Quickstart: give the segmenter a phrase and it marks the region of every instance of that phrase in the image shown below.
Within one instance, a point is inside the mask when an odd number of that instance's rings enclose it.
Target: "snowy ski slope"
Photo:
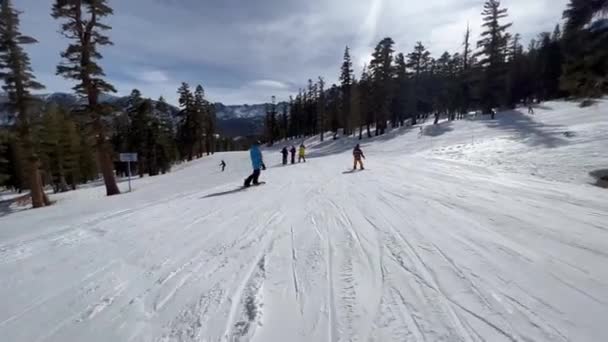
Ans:
[[[570,103],[551,102],[538,109],[534,118],[516,112],[500,114],[497,121],[469,120],[390,132],[387,136],[363,141],[367,170],[349,174],[353,138],[322,142],[308,140],[310,158],[306,164],[281,167],[278,147],[264,152],[269,169],[261,175],[268,185],[235,192],[250,170],[246,153],[226,153],[194,162],[168,175],[137,180],[133,193],[105,199],[102,188],[89,188],[52,197],[58,202],[52,207],[0,216],[0,341],[518,341],[608,341],[608,192],[591,184],[590,171],[608,167],[608,101],[583,110]],[[221,158],[229,164],[225,174],[218,171]]]

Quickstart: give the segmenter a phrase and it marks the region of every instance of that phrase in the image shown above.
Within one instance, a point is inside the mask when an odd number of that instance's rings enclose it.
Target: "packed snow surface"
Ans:
[[[538,108],[534,117],[515,112],[500,114],[495,121],[480,118],[395,130],[382,137],[362,141],[367,170],[352,172],[351,149],[358,139],[309,140],[308,163],[281,167],[278,148],[264,151],[268,170],[261,175],[266,184],[241,191],[239,187],[250,169],[247,152],[220,154],[184,165],[168,175],[135,180],[134,192],[106,199],[100,186],[53,196],[57,204],[48,208],[0,214],[0,341],[407,341],[608,341],[608,190],[593,186],[589,172],[608,167],[608,102],[581,110],[572,103],[554,102]],[[229,164],[225,173],[218,172],[221,158]]]

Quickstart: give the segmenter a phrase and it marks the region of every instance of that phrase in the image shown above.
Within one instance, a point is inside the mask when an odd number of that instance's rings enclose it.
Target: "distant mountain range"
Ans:
[[[267,104],[241,105],[225,105],[221,103],[215,103],[217,121],[220,135],[232,137],[257,135],[262,133]],[[84,100],[72,94],[64,93],[52,93],[48,94],[39,95],[40,99],[48,104],[53,103],[68,107],[73,107],[84,102]],[[0,93],[0,126],[12,125],[14,117],[7,107],[8,99],[5,93]],[[129,97],[121,97],[105,94],[101,96],[100,101],[106,103],[110,103],[120,108],[127,108]],[[170,113],[165,113],[175,117],[180,110],[176,107],[169,104],[169,109]]]

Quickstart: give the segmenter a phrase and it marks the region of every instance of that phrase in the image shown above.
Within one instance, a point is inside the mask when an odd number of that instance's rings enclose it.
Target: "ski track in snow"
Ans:
[[[552,128],[536,128],[521,139],[511,125],[503,130],[486,126],[483,122],[456,122],[453,130],[436,137],[418,136],[417,130],[398,132],[390,139],[364,143],[369,171],[342,175],[343,166],[351,163],[350,138],[322,143],[309,141],[311,157],[307,163],[287,167],[275,166],[262,174],[267,186],[234,192],[250,170],[247,153],[230,153],[203,159],[166,176],[135,180],[136,192],[107,199],[95,187],[66,194],[56,206],[36,211],[26,211],[0,218],[0,292],[0,336],[2,341],[330,341],[608,341],[605,325],[608,309],[608,195],[605,190],[568,180],[580,178],[565,157],[583,156],[576,163],[593,166],[601,162],[596,155],[608,122],[590,109],[582,110],[564,103],[555,103],[552,110],[537,110],[536,123],[552,121],[580,137],[551,148],[525,146],[536,138],[557,141]],[[226,173],[216,171],[221,158],[229,163]],[[268,164],[279,155],[273,148],[265,153]],[[574,110],[588,123],[572,121]]]

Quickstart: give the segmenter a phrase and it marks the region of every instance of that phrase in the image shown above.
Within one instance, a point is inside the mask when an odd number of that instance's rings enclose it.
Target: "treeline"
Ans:
[[[484,5],[482,30],[479,41],[473,43],[471,30],[468,26],[463,34],[462,50],[454,53],[446,52],[435,58],[420,41],[410,53],[397,53],[392,38],[386,38],[379,42],[373,52],[371,60],[358,77],[354,73],[348,46],[340,70],[340,83],[327,86],[321,76],[316,80],[309,79],[307,88],[301,90],[282,109],[273,104],[267,113],[265,136],[270,144],[277,140],[320,134],[323,141],[325,132],[331,131],[333,138],[337,138],[340,132],[344,135],[358,135],[359,139],[384,134],[389,126],[393,128],[401,126],[407,121],[413,124],[432,116],[436,124],[442,116],[452,120],[463,119],[466,113],[479,110],[494,117],[494,110],[500,108],[514,108],[518,105],[566,97],[598,97],[608,92],[608,21],[597,17],[608,9],[608,0],[572,0],[564,12],[564,29],[558,24],[552,32],[542,32],[524,48],[520,35],[509,31],[512,25],[508,20],[508,13],[498,0],[487,0]]]
[[[8,97],[8,111],[14,114],[16,121],[0,129],[0,186],[31,191],[33,207],[40,207],[50,204],[43,188],[50,183],[56,192],[74,189],[80,184],[97,179],[101,172],[108,196],[120,193],[116,181],[116,173],[125,174],[124,165],[117,162],[119,152],[136,152],[140,156],[134,170],[140,175],[155,175],[168,172],[174,163],[233,148],[233,140],[221,139],[215,134],[216,124],[214,107],[205,98],[203,88],[199,85],[193,93],[185,82],[178,90],[180,110],[175,112],[161,97],[157,102],[144,98],[138,90],[133,90],[126,106],[100,101],[100,95],[117,92],[106,79],[99,62],[102,58],[99,48],[113,44],[106,34],[111,28],[103,22],[113,11],[106,0],[87,1],[81,0],[66,1],[57,0],[52,4],[51,15],[60,22],[60,32],[70,43],[61,54],[62,59],[57,68],[57,74],[74,81],[73,91],[83,100],[71,108],[46,103],[31,93],[45,88],[36,79],[30,64],[30,60],[23,46],[37,42],[34,38],[22,34],[19,30],[19,11],[14,9],[10,0],[3,0],[0,9],[0,77],[4,82],[3,89]]]

